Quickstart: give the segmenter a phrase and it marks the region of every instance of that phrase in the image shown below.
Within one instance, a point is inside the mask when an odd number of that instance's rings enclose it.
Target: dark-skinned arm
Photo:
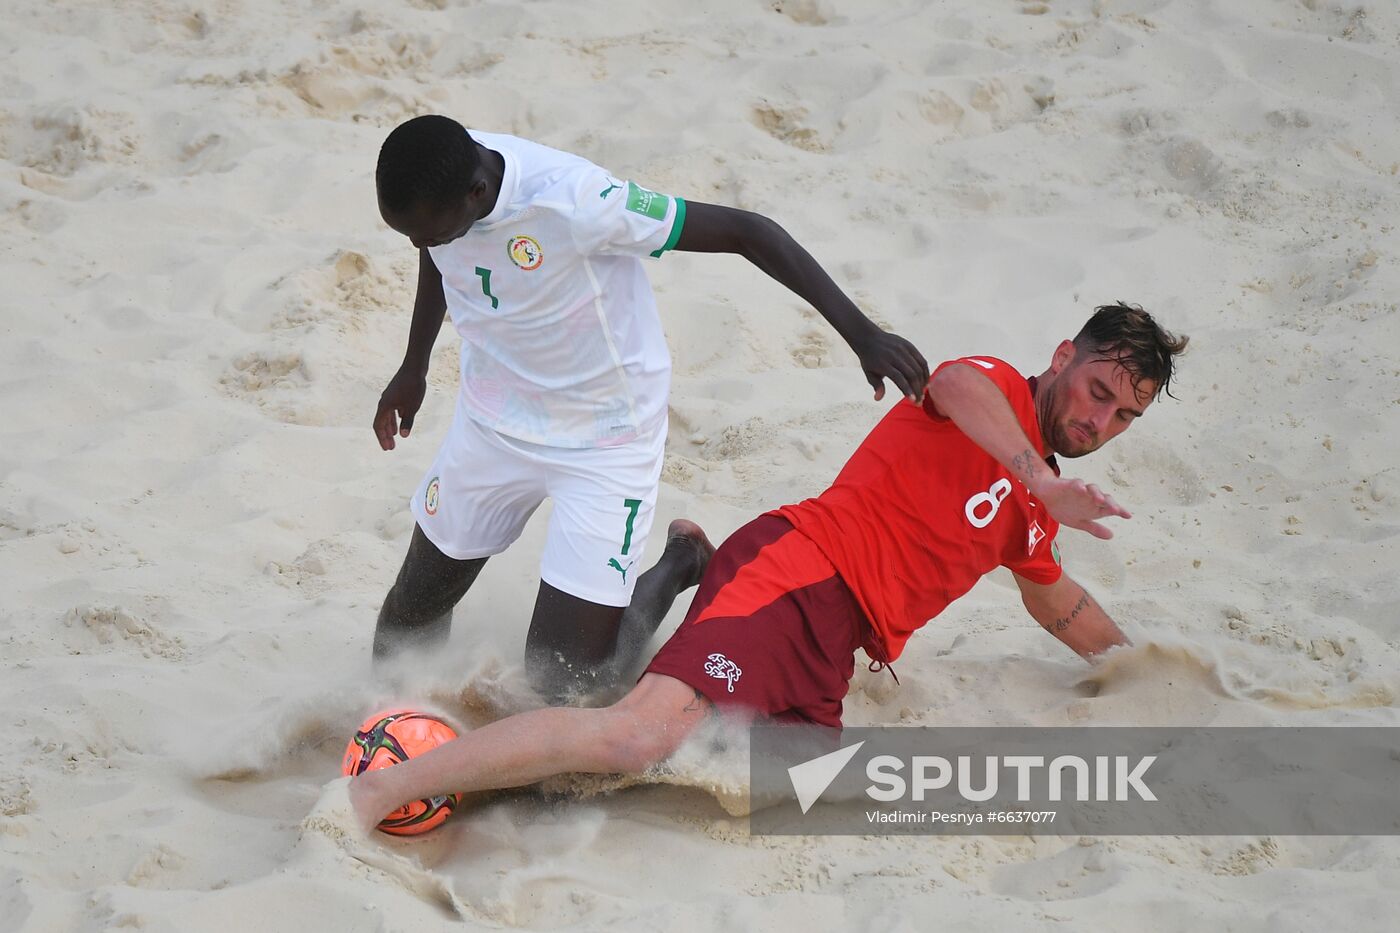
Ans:
[[[917,402],[928,379],[928,365],[918,350],[907,341],[878,327],[847,297],[810,254],[775,221],[755,213],[722,206],[687,200],[684,225],[674,249],[681,251],[740,255],[813,306],[834,328],[857,355],[868,382],[874,388],[876,401],[884,397],[883,379],[888,378],[910,401]]]
[[[440,274],[427,249],[420,249],[420,264],[418,282],[406,353],[400,368],[392,378],[380,398],[373,424],[381,448],[387,451],[396,448],[395,436],[408,437],[416,415],[426,395],[426,379],[433,347],[446,313],[446,302]]]
[[[1006,468],[1043,502],[1057,522],[1106,539],[1112,537],[1112,531],[1097,520],[1112,515],[1130,519],[1130,514],[1096,486],[1081,480],[1057,477],[1028,438],[1008,400],[996,383],[972,365],[956,364],[943,367],[929,382],[928,395],[938,413],[952,420],[965,435]]]
[[[1089,660],[1115,646],[1132,644],[1128,638],[1086,590],[1066,574],[1054,583],[1047,585],[1039,584],[1013,573],[1028,613],[1049,632],[1085,659]]]

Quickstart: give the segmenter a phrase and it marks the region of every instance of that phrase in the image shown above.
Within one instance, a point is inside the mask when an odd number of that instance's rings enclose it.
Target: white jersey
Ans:
[[[493,210],[459,239],[428,250],[441,275],[449,314],[462,339],[459,405],[468,417],[502,434],[536,444],[572,448],[608,447],[651,436],[665,425],[671,363],[651,288],[640,257],[657,257],[675,245],[684,224],[685,202],[615,178],[585,159],[511,136],[470,131],[473,139],[504,157],[501,191]]]

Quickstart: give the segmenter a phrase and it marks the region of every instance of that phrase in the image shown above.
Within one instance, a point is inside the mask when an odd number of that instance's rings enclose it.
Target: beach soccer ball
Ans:
[[[424,753],[457,737],[455,730],[440,718],[420,711],[404,709],[391,709],[375,713],[365,720],[347,746],[341,769],[346,776],[353,776],[394,765]],[[378,826],[381,831],[396,835],[414,835],[426,832],[442,824],[460,801],[460,797],[454,794],[412,801],[389,814]]]

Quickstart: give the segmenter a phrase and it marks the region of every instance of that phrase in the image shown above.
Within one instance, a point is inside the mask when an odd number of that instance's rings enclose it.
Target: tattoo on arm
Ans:
[[[1013,458],[1011,465],[1013,469],[1023,480],[1027,482],[1036,476],[1039,458],[1034,451],[1028,448]]]
[[[1055,632],[1060,632],[1069,627],[1070,625],[1079,614],[1090,605],[1092,601],[1087,591],[1084,591],[1081,597],[1067,616],[1061,617],[1055,620],[1053,624],[1053,628]]]
[[[699,711],[708,712],[709,701],[700,690],[694,689],[694,696],[690,702],[683,708],[683,712],[694,712]]]

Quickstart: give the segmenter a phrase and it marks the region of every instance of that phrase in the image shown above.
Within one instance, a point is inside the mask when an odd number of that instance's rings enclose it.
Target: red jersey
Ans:
[[[775,510],[820,548],[856,597],[873,628],[873,643],[863,646],[874,659],[887,662],[899,657],[909,636],[999,565],[1039,584],[1052,584],[1062,576],[1054,541],[1059,525],[1025,485],[947,419],[938,415],[927,397],[922,406],[898,403],[857,448],[830,488],[819,496]],[[1032,384],[1005,361],[979,356],[945,362],[940,366],[971,365],[994,382],[1008,400],[1022,428],[1042,458],[1047,455],[1034,406]]]

